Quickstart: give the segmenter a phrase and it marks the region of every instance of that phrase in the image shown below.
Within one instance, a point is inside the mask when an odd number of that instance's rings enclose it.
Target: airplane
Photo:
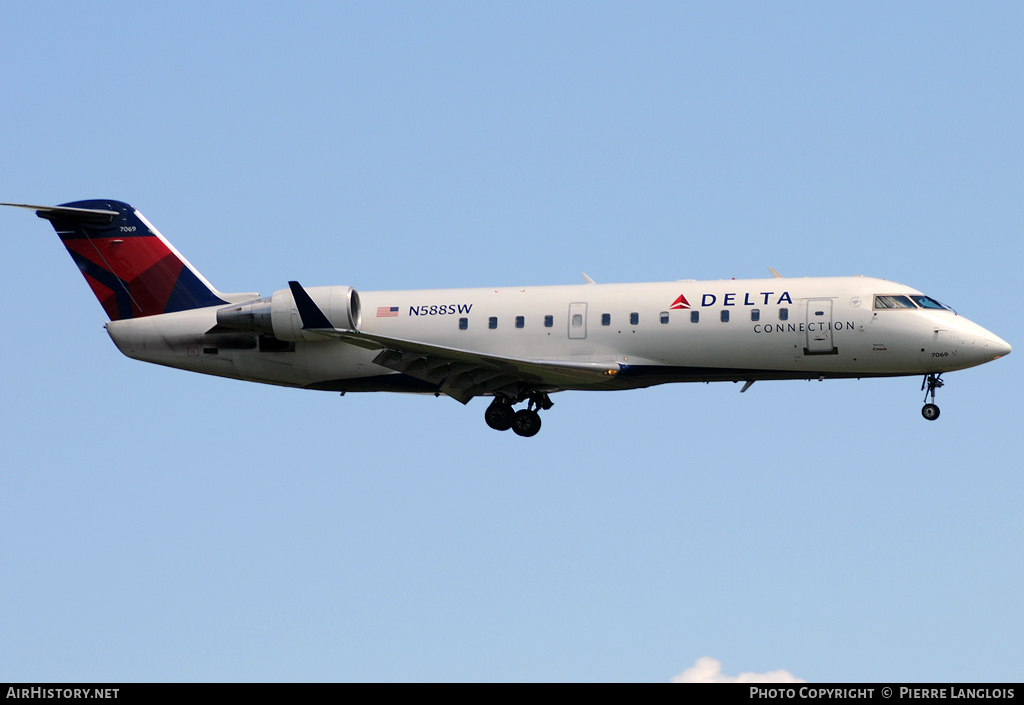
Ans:
[[[303,287],[296,281],[268,296],[217,291],[133,206],[114,200],[85,200],[53,206],[2,203],[30,210],[51,223],[110,319],[104,326],[118,349],[130,358],[201,373],[275,385],[344,393],[381,391],[445,395],[465,404],[475,397],[492,397],[484,418],[490,428],[529,437],[540,431],[540,411],[552,408],[552,393],[569,390],[624,390],[678,382],[743,381],[743,393],[756,381],[769,380],[923,376],[924,418],[933,421],[940,416],[934,397],[943,373],[976,366],[1010,354],[1010,344],[918,290],[890,281],[866,277],[783,278],[773,269],[767,279],[617,284],[597,284],[584,274],[580,285],[360,292],[349,286]]]

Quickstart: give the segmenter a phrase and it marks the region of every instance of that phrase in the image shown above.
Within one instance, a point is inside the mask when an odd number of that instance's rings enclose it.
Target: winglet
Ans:
[[[327,317],[297,281],[289,281],[289,285],[299,313],[303,330],[316,329],[325,329],[334,330],[333,326]]]
[[[773,278],[783,278],[782,275],[777,272],[774,268],[770,267],[768,268],[771,275],[772,273]]]
[[[587,284],[595,284],[596,282],[592,279],[585,273],[581,273],[581,275],[584,280]]]

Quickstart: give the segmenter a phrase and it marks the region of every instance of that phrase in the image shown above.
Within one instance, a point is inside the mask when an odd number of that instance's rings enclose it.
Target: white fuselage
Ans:
[[[1010,346],[992,333],[949,310],[937,308],[876,309],[875,296],[921,294],[903,285],[867,277],[824,278],[700,281],[630,284],[360,292],[362,317],[358,329],[366,333],[501,356],[551,361],[595,362],[619,365],[620,373],[599,384],[561,385],[557,389],[624,389],[668,382],[935,374],[978,365],[1010,352]],[[123,353],[137,359],[215,375],[281,385],[339,391],[436,391],[427,383],[373,363],[376,352],[335,340],[299,340],[290,344],[246,333],[213,333],[219,306],[108,323],[109,334]],[[332,287],[309,288],[315,301],[330,299]]]

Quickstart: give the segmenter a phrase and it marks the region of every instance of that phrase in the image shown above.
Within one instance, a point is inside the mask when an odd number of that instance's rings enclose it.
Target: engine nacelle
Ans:
[[[301,319],[290,288],[274,291],[272,296],[258,299],[217,310],[217,323],[219,328],[243,331],[273,336],[279,340],[292,342],[302,340],[325,340],[322,336],[303,331]],[[335,328],[356,330],[361,324],[361,307],[358,293],[354,288],[342,286],[308,287],[307,292]]]

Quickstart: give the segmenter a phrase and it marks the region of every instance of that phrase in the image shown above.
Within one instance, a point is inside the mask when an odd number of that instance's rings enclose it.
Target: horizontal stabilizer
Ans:
[[[90,222],[110,223],[116,217],[121,214],[116,211],[101,209],[78,208],[61,206],[45,206],[10,203],[0,203],[0,205],[34,210],[40,218],[51,219],[58,217],[65,220],[70,220]]]

